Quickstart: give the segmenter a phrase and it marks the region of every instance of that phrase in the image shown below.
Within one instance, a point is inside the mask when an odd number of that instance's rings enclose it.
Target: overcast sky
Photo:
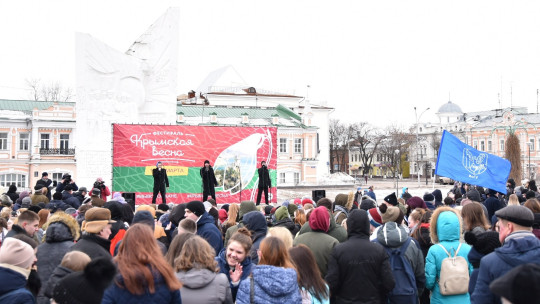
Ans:
[[[434,121],[436,110],[450,99],[466,112],[498,108],[500,96],[502,106],[519,105],[536,112],[537,91],[540,87],[540,1],[532,1],[252,1],[119,1],[22,1],[0,0],[0,99],[25,99],[30,96],[25,89],[25,78],[40,78],[46,82],[57,81],[75,89],[75,32],[87,33],[123,52],[170,6],[180,7],[180,41],[178,94],[197,88],[209,72],[231,64],[251,86],[273,90],[294,90],[297,95],[305,96],[309,84],[309,98],[315,103],[323,103],[336,108],[334,116],[350,121],[366,121],[381,126],[390,124],[407,125],[414,123],[414,105],[421,111],[428,107],[432,108],[422,116],[422,121]]]

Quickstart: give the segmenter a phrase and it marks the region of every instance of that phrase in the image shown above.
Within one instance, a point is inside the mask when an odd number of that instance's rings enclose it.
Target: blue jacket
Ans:
[[[374,192],[370,190],[370,191],[367,192],[367,195],[372,198],[372,199],[376,201],[376,196]]]
[[[126,289],[118,286],[117,282],[123,282],[123,280],[120,274],[105,292],[101,304],[110,304],[115,303],[122,304],[126,303],[135,304],[181,304],[181,299],[180,290],[170,291],[167,286],[161,274],[154,273],[154,282],[155,292],[151,293],[147,290],[141,295],[136,295],[131,293]]]
[[[437,243],[441,244],[452,256],[460,243],[460,223],[456,214],[451,211],[442,211],[436,219],[436,223],[431,223],[437,225],[437,234],[438,240],[432,240],[435,245],[431,246],[427,254],[425,267],[426,279],[426,288],[432,291],[431,303],[435,304],[439,303],[450,304],[454,303],[458,304],[467,303],[470,301],[468,293],[457,295],[445,296],[440,293],[438,281],[441,269],[442,260],[449,256]],[[468,260],[468,255],[471,247],[463,242],[457,256],[461,256]],[[472,272],[472,266],[469,262],[469,272]],[[435,211],[434,217],[437,213]]]
[[[197,234],[203,238],[214,248],[216,255],[222,250],[223,246],[223,240],[222,235],[215,224],[215,218],[209,214],[205,211],[201,216],[197,222]]]
[[[18,304],[24,304],[35,303],[35,299],[33,295],[27,290],[23,290],[27,283],[27,279],[23,274],[16,271],[12,269],[0,266],[0,282],[2,282],[0,285],[0,297],[6,295],[6,298],[3,298],[1,302],[3,303]],[[7,296],[8,292],[13,292],[19,289],[24,292],[13,293]]]
[[[225,274],[229,281],[233,299],[235,302],[238,289],[239,285],[235,286],[231,283],[231,280],[229,271],[231,270],[227,262],[226,257],[226,248],[224,248],[215,259],[216,259],[220,268],[220,272]],[[242,275],[240,281],[246,279],[251,273],[254,266],[249,255],[245,255],[247,256],[241,264],[242,268]]]
[[[80,207],[80,203],[79,200],[70,193],[66,192],[63,192],[62,195],[62,200],[65,204],[69,205],[73,208],[77,209]]]
[[[258,265],[253,269],[254,291],[254,302],[258,304],[301,304],[302,300],[297,280],[297,275],[295,270],[291,268],[285,268],[268,265]],[[249,277],[241,281],[236,300],[236,304],[250,304],[250,295],[251,285]]]
[[[261,212],[257,211],[253,211],[246,213],[243,217],[243,222],[246,228],[253,232],[252,237],[253,244],[251,248],[250,253],[251,259],[254,264],[258,264],[259,260],[257,251],[262,241],[266,236],[267,230],[267,225],[266,220],[264,216]]]
[[[532,232],[522,231],[511,233],[506,239],[502,247],[495,249],[495,251],[482,258],[481,261],[478,277],[474,291],[471,298],[471,303],[479,304],[484,303],[501,303],[500,298],[493,294],[489,289],[489,285],[493,280],[502,276],[515,267],[527,263],[536,263],[540,264],[540,242]]]

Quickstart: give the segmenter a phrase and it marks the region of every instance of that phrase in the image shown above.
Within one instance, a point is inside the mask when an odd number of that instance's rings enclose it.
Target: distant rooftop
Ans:
[[[20,100],[12,100],[0,99],[0,110],[4,110],[17,111],[21,112],[30,113],[36,108],[39,110],[43,110],[53,106],[55,102],[49,101]],[[56,102],[58,105],[65,106],[70,106],[74,107],[76,103],[72,102]]]
[[[438,109],[437,114],[448,114],[463,113],[461,109],[458,105],[453,103],[450,101],[448,101],[448,102],[444,104]]]

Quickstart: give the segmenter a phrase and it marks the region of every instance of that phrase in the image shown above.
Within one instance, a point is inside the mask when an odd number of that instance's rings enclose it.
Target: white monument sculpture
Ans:
[[[112,171],[112,123],[149,123],[176,124],[176,91],[179,38],[178,24],[179,8],[170,8],[142,35],[137,39],[125,53],[116,50],[87,34],[76,33],[76,68],[77,92],[76,113],[77,117],[76,126],[77,133],[76,140],[77,185],[91,187],[98,176],[102,177],[111,187]]]

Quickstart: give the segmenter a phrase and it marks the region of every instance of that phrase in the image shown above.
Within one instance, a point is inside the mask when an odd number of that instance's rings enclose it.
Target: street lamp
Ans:
[[[416,148],[417,152],[416,154],[417,172],[418,186],[420,186],[420,170],[421,170],[418,157],[418,151],[420,150],[419,141],[419,136],[418,127],[419,121],[424,113],[430,109],[429,107],[424,110],[418,117],[417,115],[417,111],[416,107],[414,107],[416,123]]]
[[[532,180],[531,167],[530,155],[532,143],[530,142],[527,143],[528,149],[528,170],[529,180]]]
[[[396,196],[399,197],[399,184],[398,186],[399,178],[399,154],[400,150],[398,149],[397,149],[394,151],[396,155]]]

